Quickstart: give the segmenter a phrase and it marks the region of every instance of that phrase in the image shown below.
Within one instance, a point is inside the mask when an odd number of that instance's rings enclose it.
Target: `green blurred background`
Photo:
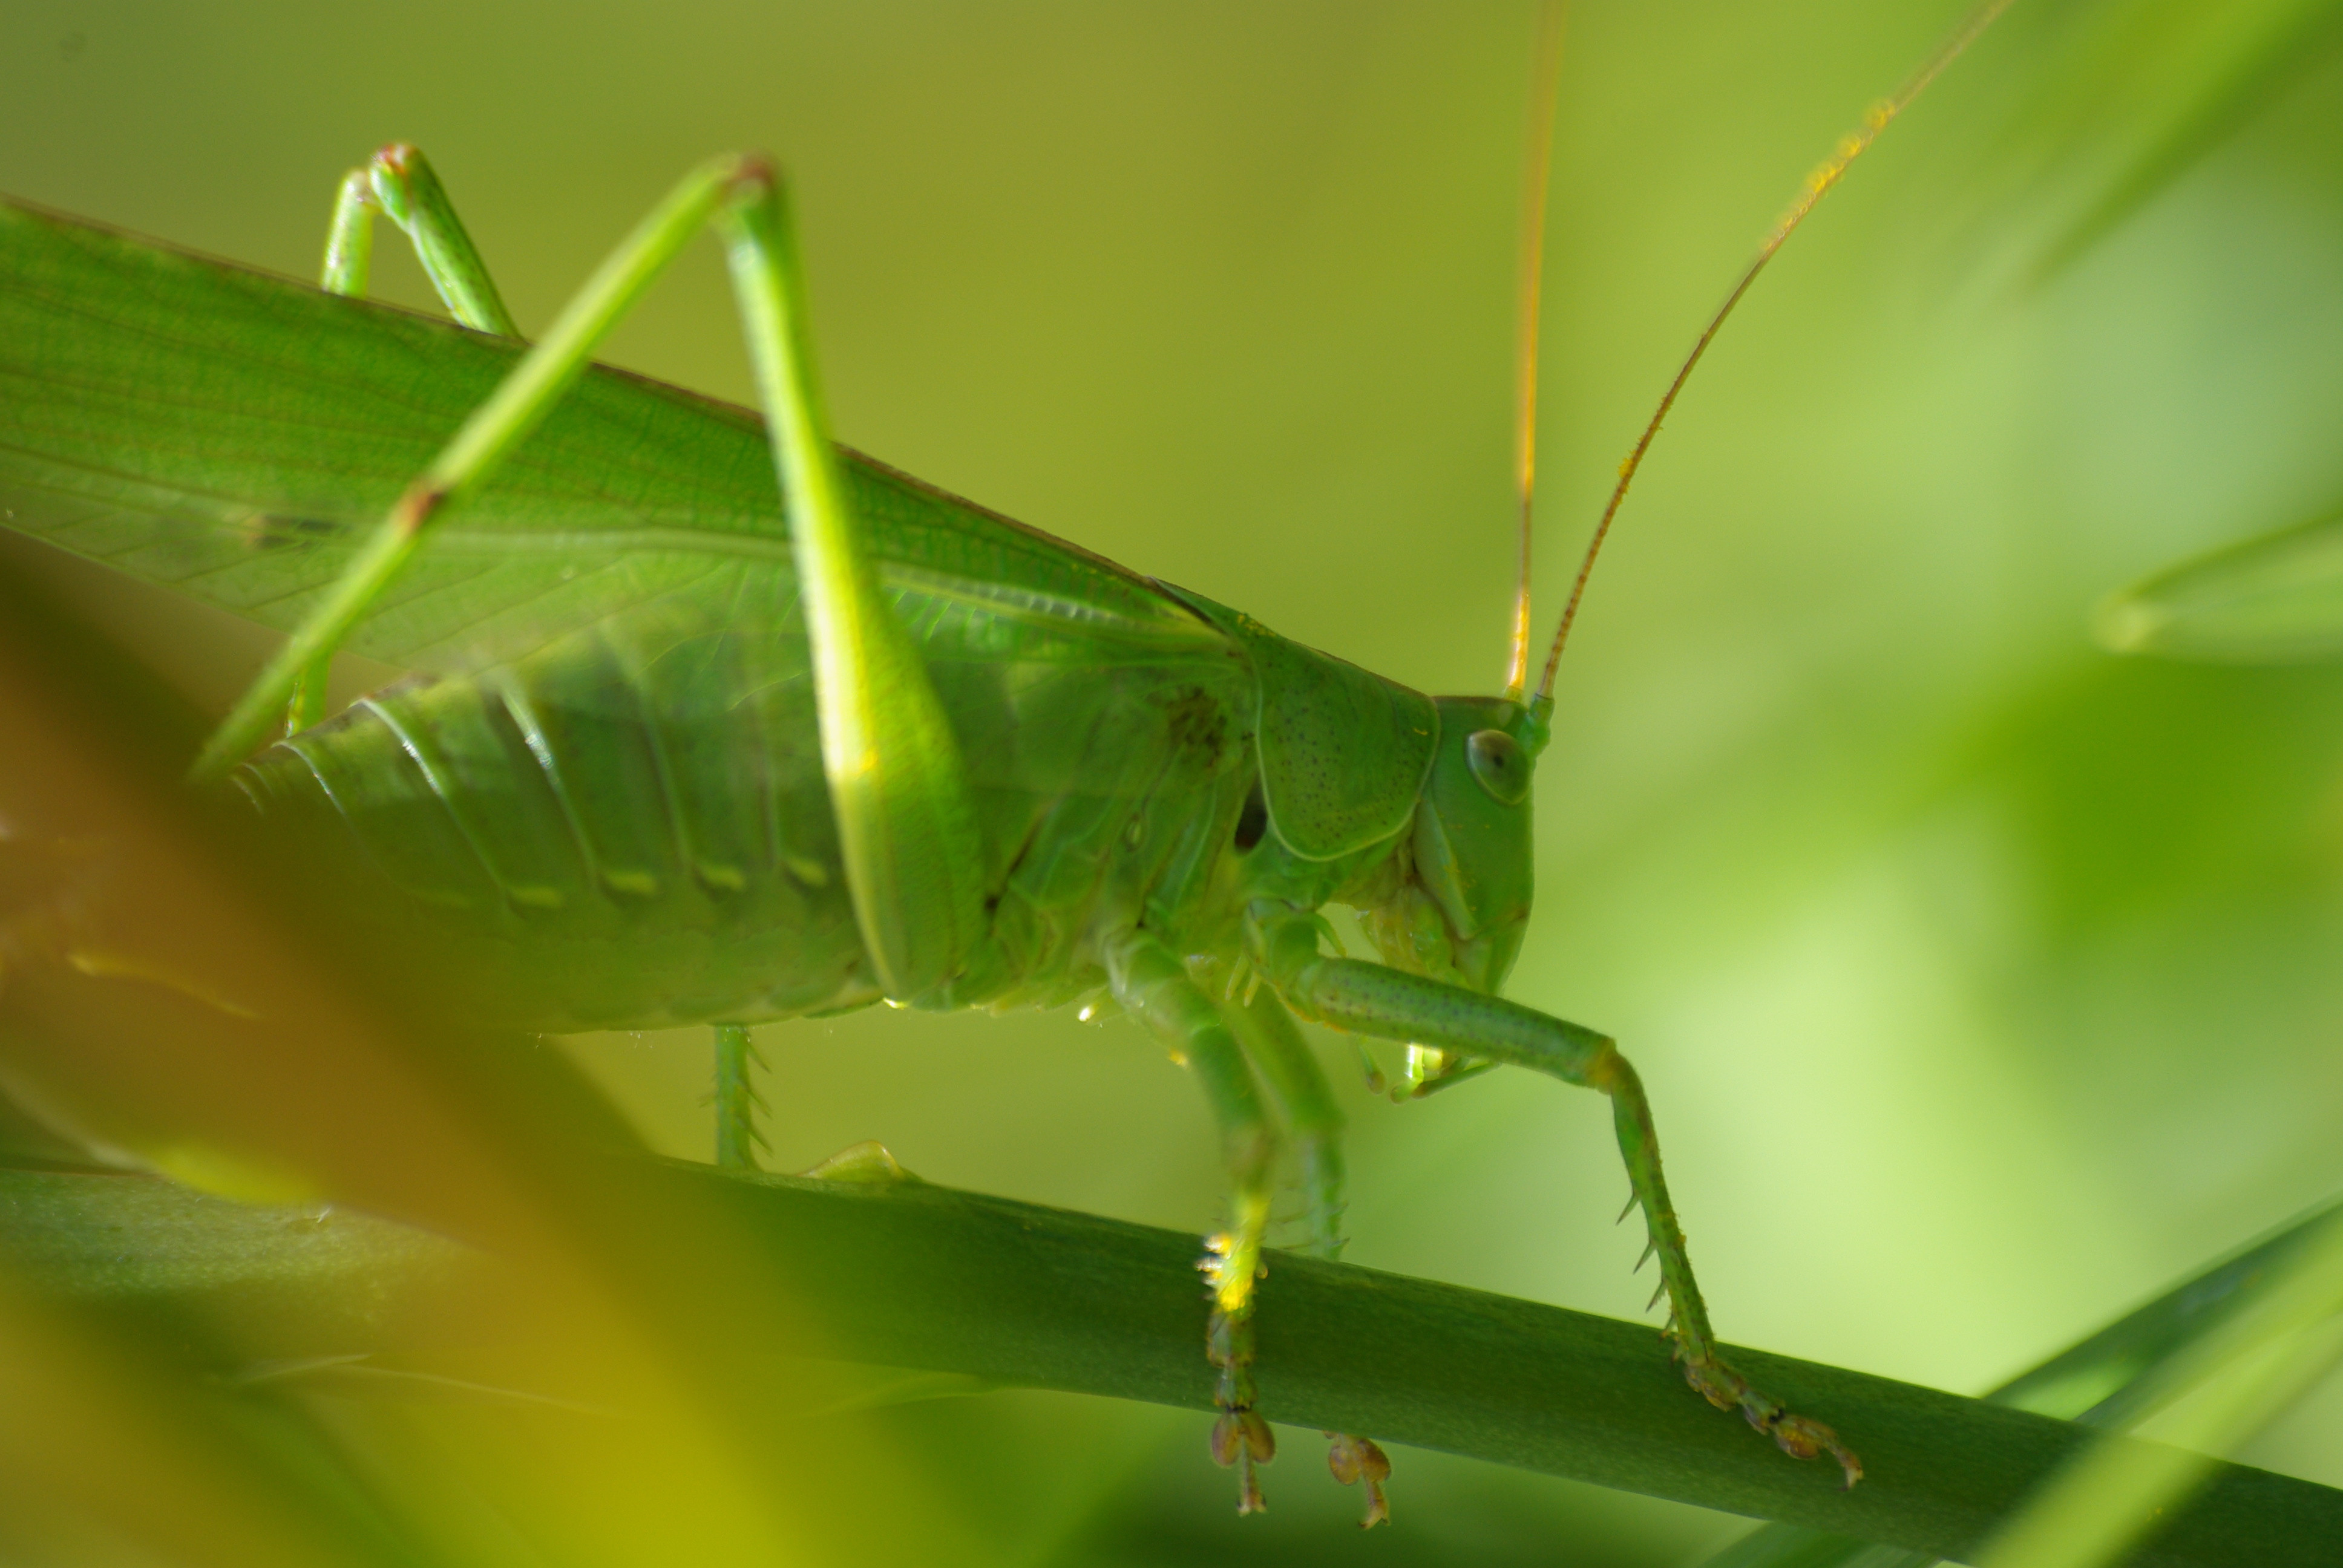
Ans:
[[[1727,1339],[1966,1392],[1998,1382],[2217,1252],[2343,1186],[2343,671],[2125,662],[2087,640],[2097,598],[2178,555],[2308,515],[2343,498],[2343,55],[2329,5],[2025,0],[1858,166],[1757,287],[1693,384],[1624,512],[1564,665],[1541,789],[1541,906],[1510,994],[1617,1034],[1648,1081],[1712,1311]],[[1425,690],[1497,686],[1512,560],[1508,464],[1515,184],[1534,15],[1529,4],[734,4],[341,6],[16,1],[0,14],[0,190],[231,258],[308,276],[339,172],[395,136],[432,155],[526,329],[540,327],[606,247],[694,159],[738,145],[774,149],[795,178],[827,387],[841,437],[889,461]],[[1953,23],[1956,5],[1642,3],[1574,6],[1555,146],[1544,366],[1538,582],[1547,625],[1615,467],[1702,320],[1806,170]],[[1302,1432],[1269,1477],[1272,1514],[1238,1523],[1198,1414],[1001,1392],[899,1409],[889,1420],[1000,1562],[1680,1563],[1735,1534],[1737,1520],[1407,1451],[1397,1454],[1396,1527],[1363,1540]],[[876,1136],[929,1180],[1202,1231],[1218,1213],[1214,1144],[1200,1096],[1138,1030],[1057,1015],[939,1018],[885,1012],[761,1030],[779,1168]],[[1510,1073],[1406,1109],[1370,1101],[1329,1041],[1353,1117],[1350,1260],[1634,1318],[1646,1297],[1602,1102]],[[223,707],[266,647],[256,632],[5,541],[205,703]],[[617,337],[613,360],[734,398],[749,385],[712,246]],[[707,1043],[700,1032],[573,1043],[661,1148],[705,1154]],[[2343,1388],[2334,1379],[2237,1457],[2343,1485]],[[386,243],[380,292],[423,304],[420,274]]]

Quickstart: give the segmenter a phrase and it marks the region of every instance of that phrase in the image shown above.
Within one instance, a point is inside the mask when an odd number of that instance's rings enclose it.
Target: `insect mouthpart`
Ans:
[[[1518,954],[1527,928],[1527,910],[1466,935],[1459,935],[1435,892],[1421,879],[1413,856],[1403,849],[1393,860],[1395,875],[1382,899],[1358,905],[1362,926],[1386,965],[1492,995],[1500,990]]]

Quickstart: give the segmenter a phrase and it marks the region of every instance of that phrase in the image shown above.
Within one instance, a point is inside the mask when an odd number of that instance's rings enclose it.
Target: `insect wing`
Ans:
[[[517,346],[419,316],[337,297],[21,206],[0,206],[0,521],[85,557],[283,630],[298,624],[415,475],[518,359]],[[558,664],[560,700],[590,712],[630,716],[646,707],[683,720],[722,715],[755,694],[806,679],[804,636],[777,482],[756,415],[638,377],[599,367],[584,377],[489,483],[460,502],[350,642],[357,651],[411,670],[443,675]],[[899,609],[931,658],[1066,668],[1219,656],[1224,639],[1142,578],[850,453],[849,484]]]

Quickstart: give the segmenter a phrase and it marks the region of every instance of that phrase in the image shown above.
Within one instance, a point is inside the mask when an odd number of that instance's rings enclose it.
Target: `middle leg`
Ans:
[[[714,1025],[715,1060],[716,1165],[727,1169],[754,1171],[759,1169],[755,1149],[768,1142],[757,1125],[757,1113],[767,1109],[753,1082],[752,1070],[762,1065],[747,1027],[739,1024]]]
[[[1258,1393],[1253,1376],[1253,1309],[1274,1183],[1278,1135],[1265,1111],[1252,1070],[1219,1008],[1161,943],[1144,932],[1130,932],[1110,945],[1106,957],[1111,985],[1121,1006],[1156,1032],[1194,1070],[1219,1124],[1232,1184],[1226,1229],[1209,1239],[1202,1263],[1212,1306],[1207,1332],[1207,1357],[1218,1372],[1212,1446],[1216,1462],[1239,1470],[1239,1514],[1263,1511],[1255,1466],[1274,1458],[1274,1434],[1256,1409]]]
[[[1229,1007],[1226,1017],[1280,1103],[1293,1142],[1305,1197],[1308,1236],[1303,1251],[1332,1261],[1342,1251],[1344,1168],[1339,1141],[1343,1123],[1327,1080],[1289,1012],[1272,990],[1263,985],[1243,1005]],[[1390,1520],[1383,1485],[1391,1471],[1389,1459],[1371,1439],[1330,1432],[1329,1470],[1341,1483],[1363,1485],[1367,1500],[1363,1529]]]

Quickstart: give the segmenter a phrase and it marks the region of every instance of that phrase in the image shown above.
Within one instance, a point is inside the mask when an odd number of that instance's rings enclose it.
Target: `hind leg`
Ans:
[[[328,292],[364,298],[368,288],[374,214],[381,211],[407,234],[429,280],[457,321],[478,331],[518,339],[519,331],[429,161],[413,146],[397,142],[377,150],[366,167],[348,171],[340,186],[331,222],[319,285]]]

